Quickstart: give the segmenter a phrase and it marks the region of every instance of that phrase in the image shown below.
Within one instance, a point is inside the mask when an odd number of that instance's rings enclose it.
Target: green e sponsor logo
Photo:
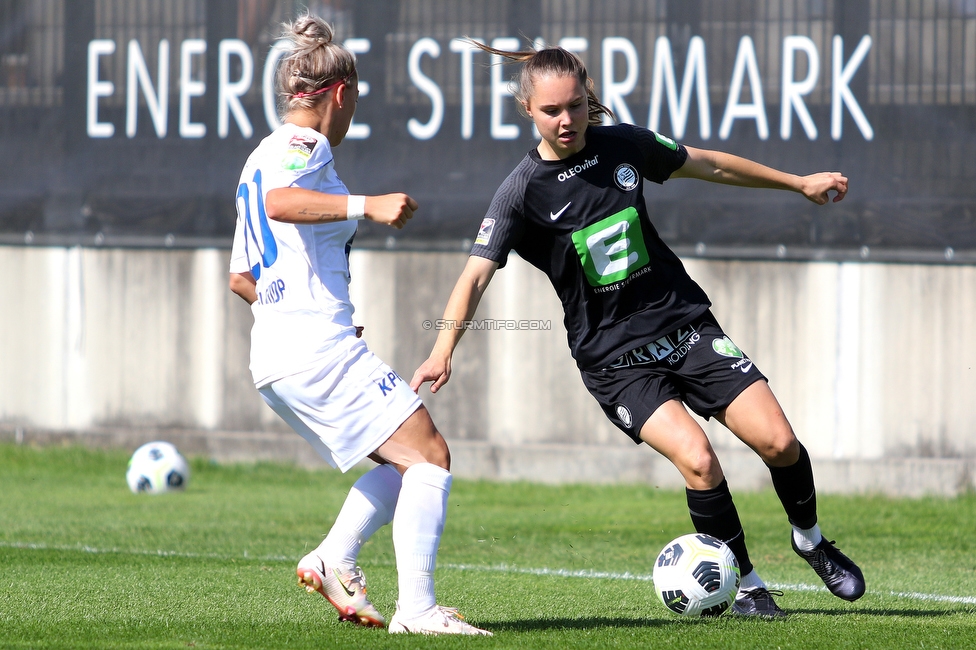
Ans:
[[[588,282],[593,286],[605,286],[625,279],[634,271],[648,264],[649,260],[636,208],[630,207],[583,229],[573,233],[572,237]]]

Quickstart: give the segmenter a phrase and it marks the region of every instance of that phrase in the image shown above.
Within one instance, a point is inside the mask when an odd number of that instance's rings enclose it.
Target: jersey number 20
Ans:
[[[245,247],[248,263],[252,263],[251,273],[256,280],[260,278],[262,268],[268,268],[277,260],[277,245],[269,225],[264,205],[264,200],[261,184],[262,178],[260,168],[255,171],[252,183],[240,183],[236,197],[238,213],[244,220],[245,234]],[[260,261],[255,261],[252,252],[252,245],[260,257]],[[255,211],[257,218],[257,228],[255,228]],[[260,232],[260,241],[256,233]]]

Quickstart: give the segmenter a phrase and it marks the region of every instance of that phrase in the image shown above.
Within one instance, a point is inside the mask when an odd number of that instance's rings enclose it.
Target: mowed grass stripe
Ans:
[[[248,560],[260,562],[295,562],[295,558],[284,556],[262,556],[207,554],[162,550],[112,549],[101,549],[89,547],[54,546],[48,544],[0,542],[0,547],[29,550],[128,555],[196,559],[213,559],[227,562],[239,560]],[[505,565],[483,566],[440,562],[437,566],[439,570],[487,572],[581,579],[653,582],[653,576],[649,574],[622,573],[587,570],[574,570],[544,567],[524,567]],[[908,592],[889,591],[883,595],[901,599],[976,605],[976,597]],[[799,592],[827,592],[823,585],[795,583],[781,583],[771,582],[768,586],[772,589]],[[376,566],[395,566],[389,560],[371,563]],[[882,592],[873,592],[877,595]]]

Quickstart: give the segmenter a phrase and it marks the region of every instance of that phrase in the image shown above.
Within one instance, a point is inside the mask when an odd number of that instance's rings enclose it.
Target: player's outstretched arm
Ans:
[[[432,382],[430,389],[433,394],[450,379],[453,353],[464,331],[464,323],[472,319],[483,295],[499,263],[477,256],[470,256],[450,296],[442,319],[438,322],[439,332],[430,356],[415,372],[410,382],[411,388],[416,392],[425,382]]]
[[[301,188],[290,187],[272,189],[267,194],[265,202],[268,217],[279,222],[299,224],[325,223],[345,220],[350,217],[349,207],[350,197],[342,194],[327,194]],[[415,200],[402,192],[382,195],[367,196],[362,207],[364,218],[401,230],[419,207]],[[359,215],[351,215],[355,218]]]
[[[672,178],[692,178],[725,184],[746,187],[791,190],[802,194],[809,200],[820,205],[827,203],[830,198],[830,192],[834,192],[833,202],[841,201],[848,191],[848,178],[839,172],[822,172],[803,176],[787,173],[739,156],[718,151],[686,147],[689,156],[683,166],[672,174]]]

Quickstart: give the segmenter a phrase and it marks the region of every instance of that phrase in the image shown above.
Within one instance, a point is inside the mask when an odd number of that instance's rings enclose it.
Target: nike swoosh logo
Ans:
[[[550,212],[550,219],[553,221],[557,220],[568,208],[571,205],[572,201],[571,201],[556,213]]]
[[[337,581],[349,597],[353,597],[355,593],[355,590],[350,590],[347,586],[342,580],[338,571],[333,568],[332,571]]]
[[[808,496],[807,498],[800,501],[796,501],[797,505],[803,505],[807,503],[815,496],[815,492]]]
[[[753,365],[751,361],[746,365],[741,367],[740,369],[744,375],[746,373],[751,369]]]

